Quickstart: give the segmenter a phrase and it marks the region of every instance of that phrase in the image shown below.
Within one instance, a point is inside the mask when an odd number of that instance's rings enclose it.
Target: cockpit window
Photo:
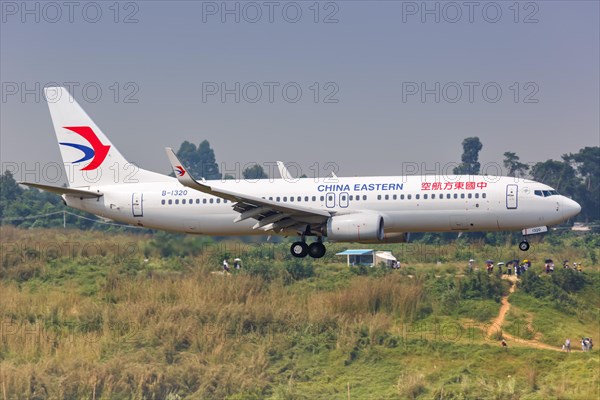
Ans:
[[[555,195],[559,195],[559,193],[555,190],[535,190],[534,193],[536,196],[547,197]]]

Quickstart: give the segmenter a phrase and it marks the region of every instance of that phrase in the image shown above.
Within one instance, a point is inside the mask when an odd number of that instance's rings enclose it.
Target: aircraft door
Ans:
[[[331,208],[335,207],[335,200],[336,196],[335,193],[331,192],[330,192],[325,195],[326,203],[327,204],[325,204],[327,208]]]
[[[143,217],[143,194],[141,193],[133,193],[132,196],[132,208],[133,216],[136,217]]]
[[[339,203],[340,208],[347,208],[349,204],[349,194],[346,192],[341,192],[339,196]]]
[[[518,185],[514,184],[508,184],[506,188],[506,205],[507,209],[517,209],[518,205]]]

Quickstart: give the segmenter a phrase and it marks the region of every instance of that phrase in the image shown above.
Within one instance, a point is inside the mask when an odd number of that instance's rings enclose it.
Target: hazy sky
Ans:
[[[170,172],[164,146],[178,147],[182,141],[210,141],[218,159],[231,173],[237,163],[282,161],[298,163],[309,177],[317,167],[325,175],[329,161],[338,165],[338,176],[400,174],[415,163],[423,163],[431,171],[438,164],[460,161],[462,139],[478,135],[483,144],[481,163],[501,162],[504,151],[514,151],[526,162],[537,162],[600,144],[599,64],[599,1],[479,2],[310,1],[206,2],[183,1],[95,2],[1,2],[0,40],[1,119],[1,161],[4,169],[9,165],[42,171],[44,164],[61,161],[42,87],[52,83],[70,83],[74,96],[130,162],[158,172]]]

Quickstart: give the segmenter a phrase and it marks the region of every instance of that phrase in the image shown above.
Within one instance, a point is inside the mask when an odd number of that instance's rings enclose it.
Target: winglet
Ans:
[[[285,180],[289,180],[293,179],[285,165],[282,161],[277,161],[277,164],[281,178]]]
[[[184,186],[193,187],[197,189],[196,185],[204,186],[210,190],[210,187],[204,184],[206,180],[202,180],[202,183],[198,182],[185,167],[177,157],[175,153],[172,148],[166,147],[165,149],[175,175],[179,182]]]

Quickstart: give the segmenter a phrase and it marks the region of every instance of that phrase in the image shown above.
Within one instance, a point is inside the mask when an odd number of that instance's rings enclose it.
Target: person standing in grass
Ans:
[[[570,351],[571,342],[569,338],[568,337],[565,341],[565,349],[567,352],[571,352]]]
[[[467,272],[469,273],[473,272],[473,267],[475,260],[473,259],[469,259],[467,268]]]
[[[228,263],[228,261],[226,257],[223,261],[223,271],[225,272],[229,272],[230,270]]]

